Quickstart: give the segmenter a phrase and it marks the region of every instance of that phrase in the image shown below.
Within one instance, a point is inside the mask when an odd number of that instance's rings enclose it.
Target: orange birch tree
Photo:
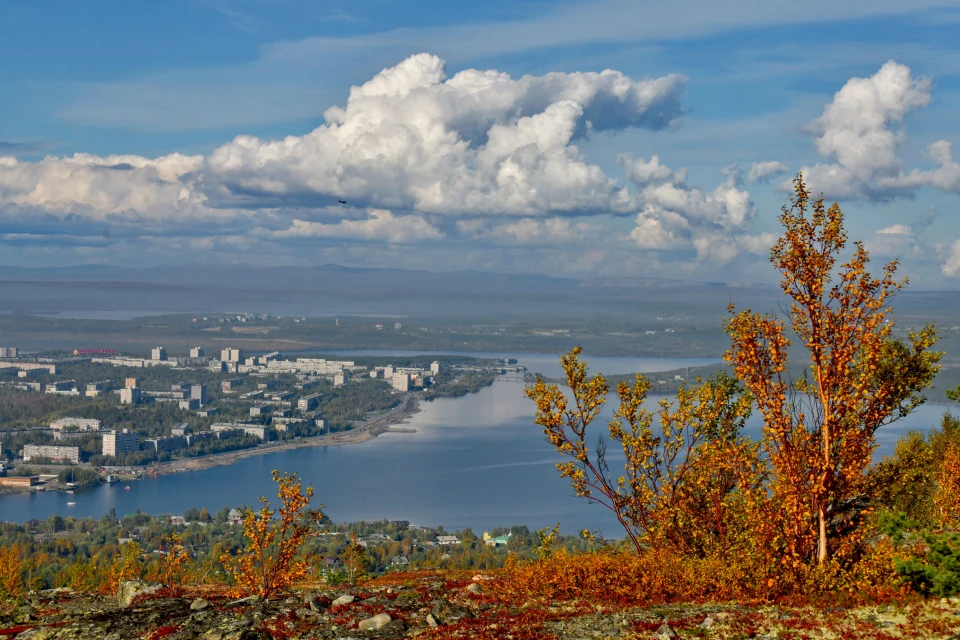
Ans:
[[[742,311],[735,314],[732,304],[726,328],[732,344],[725,357],[753,397],[764,420],[764,448],[774,475],[772,490],[783,517],[785,550],[795,566],[812,557],[821,565],[831,557],[831,526],[851,517],[851,504],[862,492],[863,475],[875,446],[876,429],[906,415],[924,400],[918,393],[928,385],[937,371],[940,354],[931,350],[936,340],[935,328],[928,326],[903,341],[894,337],[889,301],[907,282],[894,279],[898,264],[891,260],[876,279],[867,270],[868,254],[861,243],[855,242],[851,259],[837,268],[837,260],[848,242],[839,205],[826,208],[822,197],[813,202],[800,174],[794,182],[795,193],[791,207],[784,207],[780,220],[785,232],[771,251],[771,260],[782,276],[781,289],[792,300],[788,314],[790,328],[810,356],[809,374],[790,382],[787,372],[789,340],[786,323],[772,315]]]

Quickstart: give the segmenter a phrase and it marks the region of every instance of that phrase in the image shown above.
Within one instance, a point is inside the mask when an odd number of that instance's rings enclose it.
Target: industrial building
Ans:
[[[127,428],[120,432],[113,430],[103,435],[102,451],[103,455],[116,457],[139,450],[139,437],[137,433],[130,432]]]
[[[29,444],[24,446],[23,453],[23,458],[26,463],[36,458],[45,458],[55,462],[71,462],[75,464],[80,464],[80,451],[78,446],[46,445],[35,445]]]

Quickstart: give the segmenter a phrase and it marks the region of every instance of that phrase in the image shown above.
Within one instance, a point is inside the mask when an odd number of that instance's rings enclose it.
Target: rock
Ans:
[[[358,627],[360,631],[378,630],[384,627],[392,621],[392,619],[387,613],[381,613],[370,618],[360,621]]]
[[[657,629],[655,637],[659,640],[674,640],[680,637],[667,623],[664,623]]]
[[[119,586],[117,595],[118,605],[122,608],[128,607],[137,596],[141,595],[154,593],[162,589],[164,585],[157,583],[153,583],[141,580],[122,581]]]
[[[348,605],[354,602],[357,599],[352,595],[347,594],[339,597],[332,602],[331,606],[339,606]]]
[[[206,600],[202,598],[197,598],[190,604],[190,609],[193,611],[201,611],[209,607],[210,603]]]
[[[481,593],[483,590],[481,586],[475,582],[466,587],[466,591],[470,593],[477,594]]]
[[[232,601],[223,605],[225,607],[234,607],[247,604],[254,604],[259,603],[260,599],[258,595],[253,595],[238,600]]]
[[[429,627],[434,628],[440,626],[440,622],[431,614],[428,613],[426,617],[426,621]]]
[[[469,609],[454,605],[442,599],[430,612],[439,623],[446,625],[451,625],[462,619],[475,617]]]
[[[710,629],[714,624],[714,619],[708,615],[699,626],[700,628],[705,629]]]

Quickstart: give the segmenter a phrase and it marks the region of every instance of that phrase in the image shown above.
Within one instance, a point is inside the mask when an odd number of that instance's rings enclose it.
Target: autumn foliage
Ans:
[[[619,406],[608,425],[609,438],[588,447],[588,429],[604,407],[609,389],[603,375],[588,377],[578,348],[561,358],[569,391],[539,380],[527,392],[537,405],[536,421],[564,460],[557,465],[560,475],[568,479],[577,495],[610,508],[623,527],[638,560],[622,561],[623,567],[668,553],[676,566],[688,567],[681,583],[712,591],[695,576],[717,576],[732,567],[737,575],[714,584],[718,596],[733,583],[756,585],[740,594],[754,597],[814,591],[826,585],[841,591],[868,592],[885,582],[895,586],[892,549],[867,542],[877,536],[871,520],[869,469],[877,429],[909,413],[924,400],[920,394],[936,374],[941,354],[932,350],[937,334],[931,325],[903,339],[896,337],[889,302],[907,281],[895,279],[897,262],[886,264],[879,279],[870,275],[865,247],[856,242],[848,262],[837,264],[848,243],[839,206],[825,207],[822,198],[813,202],[801,177],[797,177],[792,207],[785,207],[780,220],[785,232],[771,251],[771,261],[782,275],[781,286],[791,301],[786,320],[745,310],[731,315],[726,325],[732,346],[725,356],[736,377],[722,374],[680,389],[674,400],[661,400],[658,412],[645,408],[650,382],[638,375],[633,385],[618,385]],[[939,477],[936,502],[945,519],[960,511],[960,486],[955,487],[960,460],[957,449]],[[795,379],[788,372],[789,353],[794,339],[809,353],[809,370]],[[763,438],[754,443],[740,434],[753,407],[763,418]],[[625,458],[623,473],[612,474],[606,459],[607,442],[620,446]]]
[[[268,498],[261,498],[263,505],[259,511],[247,509],[244,515],[243,524],[246,546],[235,556],[224,554],[221,558],[221,564],[226,568],[232,579],[238,595],[256,594],[263,598],[268,598],[306,577],[310,565],[302,558],[302,548],[305,542],[316,533],[316,526],[323,520],[322,505],[316,510],[307,509],[314,492],[311,486],[304,491],[296,474],[281,473],[275,470],[272,477],[278,486],[279,510],[271,509]]]

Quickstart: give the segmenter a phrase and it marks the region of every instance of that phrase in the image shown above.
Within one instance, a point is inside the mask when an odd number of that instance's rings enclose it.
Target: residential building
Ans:
[[[72,390],[76,388],[76,380],[64,380],[46,384],[45,393],[55,393]]]
[[[120,393],[120,398],[121,404],[136,404],[140,402],[141,398],[141,389],[128,387],[121,390]]]
[[[201,358],[205,356],[205,352],[204,348],[200,347],[192,347],[189,352],[189,356],[192,358]]]
[[[197,442],[213,437],[217,437],[217,434],[211,431],[202,431],[194,433],[185,435],[186,441],[188,446],[191,446]]]
[[[48,445],[35,445],[29,444],[24,446],[23,453],[23,458],[26,463],[36,458],[46,458],[56,462],[71,462],[75,464],[80,464],[80,451],[78,446]]]
[[[241,349],[226,348],[222,350],[220,360],[223,362],[238,363],[243,361],[243,355]]]
[[[190,397],[198,401],[200,405],[205,404],[207,400],[206,393],[206,386],[201,384],[194,384],[190,386]]]
[[[440,365],[439,361],[433,361],[431,364],[430,370],[433,375],[435,375],[439,374],[440,370]]]
[[[181,526],[181,527],[186,525],[186,521],[184,516],[170,516],[170,525],[173,526]]]
[[[187,398],[179,400],[178,404],[180,409],[185,410],[195,410],[199,409],[200,405],[199,401],[193,398]]]
[[[148,450],[153,450],[157,452],[171,451],[183,448],[187,445],[186,437],[182,436],[175,436],[151,438],[144,441],[144,447]]]
[[[243,525],[243,518],[241,513],[236,509],[231,509],[228,514],[228,523],[232,525]]]
[[[321,394],[313,394],[300,398],[298,401],[298,409],[301,411],[310,411],[317,407],[321,398]]]
[[[268,404],[260,404],[254,406],[250,408],[249,412],[250,416],[261,416],[269,414],[272,412],[272,406]]]
[[[456,545],[461,544],[461,540],[457,536],[449,535],[440,535],[436,537],[437,544],[443,546]]]
[[[258,382],[258,389],[263,390],[272,390],[276,388],[277,382],[276,380],[268,380],[264,381]]]
[[[87,385],[85,395],[88,397],[96,397],[102,394],[106,390],[106,386],[111,382],[107,380],[103,381],[89,383]]]
[[[397,555],[392,558],[390,562],[391,566],[400,567],[404,567],[409,565],[409,561],[407,557],[403,555]]]
[[[152,351],[151,359],[155,361],[163,361],[167,360],[167,356],[166,351],[164,347],[154,347]]]
[[[211,407],[206,409],[202,409],[197,412],[198,417],[211,417],[219,414],[219,409],[215,407]]]
[[[46,369],[22,369],[18,371],[18,377],[22,379],[32,378],[39,377],[48,373]]]
[[[491,536],[488,532],[484,532],[483,539],[487,546],[505,546],[507,545],[512,534],[512,532],[505,535],[497,536]]]
[[[53,431],[54,441],[64,441],[84,439],[90,436],[102,436],[106,431],[95,430],[91,431]]]
[[[186,431],[190,426],[186,423],[181,423],[171,428],[171,435],[178,436],[182,436],[186,435]]]
[[[208,365],[208,370],[216,372],[223,372],[227,371],[227,363],[220,361],[210,361]]]
[[[121,432],[113,430],[103,435],[102,451],[103,455],[116,457],[139,450],[139,435],[125,429]]]
[[[61,430],[65,428],[70,428],[75,427],[80,431],[98,431],[101,427],[101,421],[97,419],[67,417],[56,420],[50,423],[49,427],[54,430]]]
[[[241,431],[248,435],[253,435],[263,440],[267,440],[267,427],[259,425],[254,425],[243,423],[231,422],[233,423],[214,423],[211,427],[211,431],[217,433],[229,433],[233,431]]]
[[[243,378],[232,378],[227,380],[226,380],[221,383],[221,389],[223,393],[231,393],[236,390],[237,387],[242,386],[243,382]]]
[[[326,420],[323,418],[315,418],[314,423],[317,428],[322,431],[326,428]]]
[[[387,381],[392,380],[394,373],[394,367],[390,365],[383,368],[384,377]]]
[[[334,386],[343,386],[349,379],[348,375],[344,372],[339,372],[334,375]]]
[[[398,373],[400,372],[392,374],[392,384],[394,389],[403,392],[409,391],[410,387],[410,376],[406,373]]]
[[[18,348],[14,347],[2,347],[0,350],[0,357],[5,357],[14,358],[18,357]]]
[[[186,383],[175,383],[171,385],[171,391],[179,392],[188,391],[190,390],[190,384]]]
[[[132,377],[130,378],[126,378],[125,381],[124,388],[139,388],[139,382],[138,378]]]

